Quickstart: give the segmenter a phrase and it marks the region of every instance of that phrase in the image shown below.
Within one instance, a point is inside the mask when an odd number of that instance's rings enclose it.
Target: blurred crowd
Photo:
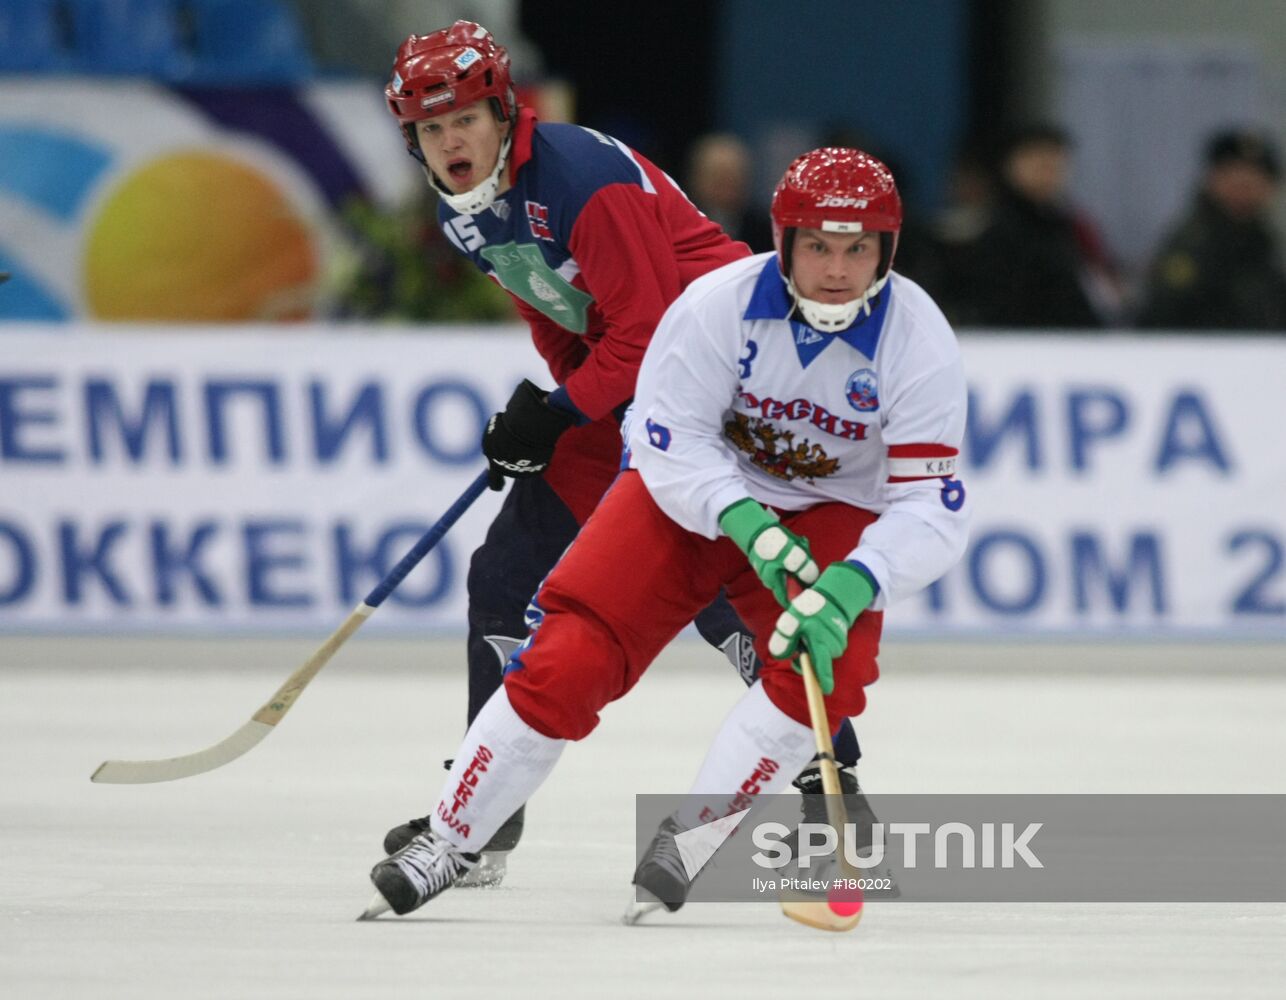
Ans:
[[[927,289],[957,327],[987,328],[1286,331],[1286,274],[1282,262],[1282,236],[1273,225],[1281,183],[1281,155],[1264,134],[1233,126],[1207,138],[1200,175],[1186,206],[1143,261],[1136,245],[1123,263],[1098,221],[1072,198],[1075,160],[1069,133],[1054,122],[1033,122],[1010,130],[996,142],[966,144],[951,167],[944,207],[928,211],[912,186],[910,172],[866,137],[841,127],[814,138],[820,144],[858,146],[886,160],[901,186],[908,210],[894,267]],[[0,0],[0,72],[19,82],[50,73],[168,81],[196,115],[211,116],[230,129],[269,133],[288,156],[301,142],[276,117],[292,110],[292,122],[310,121],[306,103],[272,95],[259,111],[223,95],[223,88],[257,87],[269,95],[311,78],[320,66],[305,39],[325,40],[338,31],[331,49],[345,51],[355,43],[349,17],[335,17],[336,4],[298,0]],[[435,223],[436,198],[423,183],[408,202],[391,210],[332,187],[364,191],[348,165],[316,167],[331,207],[342,210],[339,229],[345,235],[318,285],[316,312],[342,319],[387,319],[413,322],[502,320],[514,317],[508,297],[456,253]],[[697,207],[757,252],[772,249],[763,161],[782,151],[752,148],[737,134],[701,135],[675,163],[629,133],[612,132],[643,150],[678,179]],[[570,86],[545,77],[535,45],[522,40],[516,3],[482,3],[488,25],[499,26],[532,84],[520,97],[548,121],[571,117]],[[457,0],[422,3],[357,0],[345,6],[360,25],[446,22],[465,11]],[[23,189],[63,183],[24,163],[11,134],[8,186]],[[15,273],[6,290],[11,303],[25,278],[0,246],[0,263]],[[390,43],[371,28],[374,64],[385,65]]]
[[[1145,267],[1132,273],[1118,264],[1096,221],[1069,199],[1073,149],[1068,134],[1055,124],[1038,122],[1011,129],[994,149],[967,148],[953,165],[946,208],[930,216],[908,210],[894,267],[929,290],[956,326],[995,329],[1054,329],[1133,328],[1286,332],[1286,273],[1281,262],[1281,239],[1272,226],[1271,211],[1282,178],[1279,153],[1265,136],[1251,130],[1229,129],[1211,136],[1204,151],[1202,173],[1184,216],[1175,220]],[[508,315],[505,295],[492,293],[470,268],[461,268],[432,219],[433,199],[427,188],[396,219],[361,210],[350,216],[360,259],[339,309],[347,317],[423,320],[504,318]],[[753,151],[737,135],[715,132],[693,143],[680,180],[697,207],[758,253],[773,248],[765,200],[755,197]],[[824,140],[835,145],[863,144],[859,138],[839,130]],[[899,164],[887,157],[896,176]]]
[[[1270,214],[1282,175],[1279,155],[1266,138],[1252,131],[1231,129],[1212,136],[1204,152],[1202,176],[1185,215],[1175,221],[1141,274],[1129,274],[1117,263],[1096,222],[1068,199],[1072,145],[1066,132],[1052,123],[1032,123],[1009,131],[994,152],[970,149],[954,165],[947,208],[929,219],[909,212],[899,246],[896,269],[926,287],[958,327],[1086,329],[1112,327],[1286,331],[1286,274],[1280,262],[1280,239],[1271,227]],[[733,135],[714,135],[695,143],[687,173],[687,190],[697,205],[757,251],[772,249],[765,211],[750,199],[750,150]],[[830,139],[841,145],[853,140],[839,132]]]

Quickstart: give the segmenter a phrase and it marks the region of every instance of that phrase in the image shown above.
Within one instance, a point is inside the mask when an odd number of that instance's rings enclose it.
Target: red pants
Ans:
[[[583,524],[601,499],[620,469],[623,444],[619,426],[610,415],[605,418],[569,429],[559,437],[552,459],[543,479],[566,506],[579,524]]]
[[[511,661],[503,680],[515,710],[533,728],[551,738],[582,739],[596,727],[602,707],[625,695],[664,647],[723,589],[746,625],[755,633],[757,651],[764,664],[760,678],[772,703],[804,726],[810,724],[803,683],[788,662],[770,659],[766,643],[782,610],[735,544],[725,536],[713,541],[679,527],[657,507],[636,471],[622,473],[536,595],[544,620]],[[859,714],[865,706],[864,687],[878,678],[877,655],[883,613],[865,612],[851,631],[846,652],[834,662],[835,689],[826,700],[831,732],[847,717]],[[876,515],[844,504],[825,503],[800,512],[782,514],[782,523],[808,539],[813,557],[821,567],[847,556]]]

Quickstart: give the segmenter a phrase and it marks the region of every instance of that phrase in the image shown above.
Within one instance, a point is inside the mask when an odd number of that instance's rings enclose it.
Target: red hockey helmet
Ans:
[[[423,36],[411,35],[403,43],[397,53],[385,95],[390,111],[399,123],[413,153],[419,152],[414,132],[416,122],[444,114],[483,99],[489,99],[499,121],[511,120],[516,112],[516,99],[511,79],[509,54],[484,27],[470,21],[458,20],[450,27]]]
[[[775,190],[771,206],[773,237],[783,275],[789,277],[791,239],[788,230],[808,228],[834,232],[876,232],[887,235],[881,237],[881,262],[877,277],[883,277],[891,266],[903,217],[901,200],[892,174],[884,164],[870,155],[854,149],[831,147],[817,149],[798,157],[789,167]]]

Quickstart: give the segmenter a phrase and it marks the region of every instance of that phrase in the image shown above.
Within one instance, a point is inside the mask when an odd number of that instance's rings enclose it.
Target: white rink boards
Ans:
[[[4,639],[0,647],[0,995],[27,998],[543,997],[926,997],[1273,996],[1286,975],[1286,905],[873,905],[855,933],[834,937],[791,924],[770,905],[705,905],[636,929],[619,925],[633,863],[633,793],[685,790],[709,738],[741,688],[723,660],[694,641],[680,641],[586,743],[573,746],[529,810],[527,835],[499,890],[450,892],[410,918],[354,923],[371,892],[366,876],[386,827],[429,808],[463,725],[463,642],[354,639],[319,676],[275,734],[248,756],[215,773],[161,786],[95,786],[88,776],[103,758],[171,756],[209,745],[241,724],[314,647],[318,638],[225,640]],[[1286,679],[1282,645],[890,645],[859,732],[866,750],[862,784],[877,792],[1282,792],[1286,754]]]

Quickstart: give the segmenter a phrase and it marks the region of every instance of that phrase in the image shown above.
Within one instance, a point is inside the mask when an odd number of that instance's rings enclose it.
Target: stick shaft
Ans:
[[[828,822],[841,838],[836,870],[841,878],[853,879],[859,876],[848,862],[842,846],[847,819],[824,699],[810,656],[801,646],[798,655],[809,710],[810,722],[814,733]],[[852,930],[861,920],[861,910],[839,912],[833,908],[829,894],[826,899],[799,900],[783,899],[780,904],[785,915],[803,924],[826,931],[839,932]]]
[[[484,470],[441,517],[385,576],[331,636],[281,686],[253,717],[254,721],[275,725],[286,713],[304,689],[340,648],[360,627],[405,578],[441,540],[447,532],[481,494],[487,485],[487,474]]]
[[[809,654],[801,649],[798,653],[808,706],[811,724],[819,757],[819,765],[824,794],[827,798],[828,814],[834,803],[839,805],[842,811],[841,789],[834,754],[833,740],[830,732],[823,694]],[[831,822],[835,823],[835,817],[830,815]]]
[[[487,485],[488,473],[480,473],[434,525],[427,530],[399,562],[395,565],[339,627],[283,684],[253,717],[255,721],[275,726],[295,702],[304,689],[340,648],[365,622],[388,596],[440,541],[448,531],[481,494]]]
[[[377,608],[439,541],[487,487],[488,472],[484,471],[478,475],[462,494],[442,516],[435,525],[426,532],[397,564],[365,598],[363,604],[372,609]]]
[[[265,704],[253,715],[252,720],[274,726],[281,720],[305,688],[340,648],[370,616],[374,608],[364,603],[356,608],[341,625],[281,686]]]
[[[487,474],[484,470],[466,489],[432,528],[427,531],[349,616],[301,666],[294,671],[266,703],[237,732],[215,745],[185,756],[160,760],[128,761],[106,760],[90,778],[95,782],[118,783],[140,783],[173,780],[213,770],[239,757],[257,745],[279,723],[314,677],[445,534],[486,488]]]
[[[842,829],[842,824],[846,819],[841,799],[842,791],[834,754],[833,737],[829,726],[824,697],[810,654],[801,641],[797,654],[819,761],[819,769],[827,804],[828,818],[833,826]],[[788,591],[792,599],[801,591],[801,585],[791,578],[788,582]],[[832,812],[836,804],[839,809],[838,819]]]

